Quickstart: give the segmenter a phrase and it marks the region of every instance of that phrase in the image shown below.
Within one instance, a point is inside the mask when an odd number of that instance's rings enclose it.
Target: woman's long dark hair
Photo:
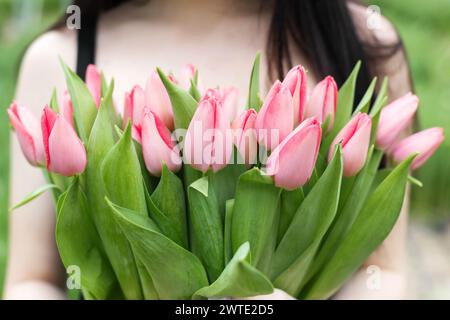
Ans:
[[[365,42],[358,37],[355,25],[348,7],[348,0],[272,0],[271,4],[273,13],[268,34],[267,49],[266,47],[270,76],[281,78],[292,64],[291,54],[292,50],[300,50],[307,60],[313,73],[320,78],[329,74],[333,76],[339,86],[343,83],[358,60],[363,61],[356,89],[356,99],[361,99],[373,76],[369,67],[376,59],[389,57],[402,48],[401,42],[387,46]],[[74,0],[73,4],[78,5],[83,15],[82,24],[95,20],[100,13],[114,8],[121,4],[133,0]]]

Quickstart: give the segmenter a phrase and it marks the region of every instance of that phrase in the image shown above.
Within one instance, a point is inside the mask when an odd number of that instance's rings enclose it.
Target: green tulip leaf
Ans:
[[[232,257],[231,236],[231,229],[232,217],[234,205],[234,199],[231,199],[226,201],[226,206],[224,228],[224,250],[225,264],[228,264]]]
[[[114,220],[111,210],[104,200],[106,192],[101,169],[106,156],[114,147],[115,143],[114,138],[114,129],[109,117],[108,106],[104,101],[109,98],[110,90],[108,97],[102,99],[99,111],[92,130],[87,148],[88,162],[86,170],[86,192],[88,196],[88,203],[92,213],[92,217],[100,236],[105,250],[126,298],[133,299],[138,299],[142,298],[142,294],[139,276],[136,265],[134,256],[128,241],[117,224]],[[117,176],[122,174],[122,169],[110,174]]]
[[[174,119],[174,124],[176,129],[187,129],[197,107],[197,101],[187,92],[171,81],[165,74],[161,69],[157,68],[157,71],[166,89],[171,101],[173,111]]]
[[[273,287],[269,280],[259,271],[250,264],[250,246],[247,241],[240,246],[231,260],[227,265],[216,281],[209,286],[202,288],[195,293],[193,298],[210,298],[233,297],[247,297],[273,293]]]
[[[52,92],[52,94],[51,99],[49,105],[52,110],[57,113],[58,113],[60,108],[59,107],[58,101],[56,88],[54,88]]]
[[[379,120],[381,111],[384,106],[385,106],[388,99],[387,94],[388,83],[388,79],[389,78],[385,77],[376,100],[373,105],[371,109],[370,116],[372,117],[371,140],[371,144],[374,144],[376,141],[376,137]]]
[[[102,173],[102,177],[108,197],[118,205],[126,207],[139,213],[145,215],[147,211],[144,187],[139,160],[131,136],[131,126],[129,123],[123,135],[120,139],[108,153],[103,161],[101,169]]]
[[[181,247],[165,236],[161,234],[155,223],[148,217],[135,212],[131,210],[120,207],[107,200],[108,203],[114,213],[115,219],[118,223],[129,241],[137,257],[147,271],[152,280],[152,285],[155,289],[160,299],[189,299],[199,289],[208,285],[208,282],[205,270],[199,260],[195,255]]]
[[[75,124],[80,137],[83,142],[87,142],[90,134],[90,132],[97,115],[97,108],[94,100],[89,90],[81,78],[75,73],[61,60],[60,60],[64,73],[68,90],[72,101],[73,107]]]
[[[190,80],[190,84],[189,93],[197,102],[199,102],[201,98],[201,94],[198,88],[198,74],[197,70],[194,77],[195,78]]]
[[[332,130],[330,134],[326,136],[321,148],[326,152],[321,154],[327,154],[329,148],[333,140],[339,132],[346,124],[350,120],[353,108],[354,102],[356,83],[357,78],[361,65],[361,61],[358,61],[353,70],[345,82],[340,88],[338,93],[337,106],[337,110],[334,121]]]
[[[147,199],[148,208],[150,217],[152,218],[166,236],[184,248],[188,248],[188,239],[186,215],[186,204],[184,194],[184,188],[181,180],[164,165],[162,171],[161,178],[157,187],[149,199]]]
[[[278,244],[281,240],[292,221],[294,216],[304,199],[303,189],[299,188],[291,191],[287,190],[283,190],[281,194],[280,203],[280,220],[278,232],[278,237],[277,242]]]
[[[368,257],[382,242],[389,234],[398,218],[403,203],[409,169],[414,157],[414,155],[401,163],[383,180],[369,197],[363,208],[352,225],[346,236],[342,241],[336,252],[323,269],[315,278],[313,283],[301,294],[301,298],[312,299],[325,299],[331,296],[363,263]]]
[[[365,93],[355,110],[353,114],[355,115],[359,112],[364,113],[368,113],[369,111],[370,105],[377,81],[377,77],[374,77]]]
[[[307,275],[304,280],[304,284],[311,279],[326,263],[333,255],[339,245],[350,229],[361,210],[366,200],[377,172],[383,153],[378,150],[374,150],[372,146],[367,162],[354,181],[346,198],[341,198],[338,211],[332,225],[327,232],[323,240],[311,266],[308,271]]]
[[[204,177],[191,184],[188,188],[190,230],[190,242],[192,251],[202,262],[207,272],[210,282],[214,282],[223,270],[224,266],[224,244],[223,225],[222,218],[220,213],[216,195],[213,189],[209,184],[208,177]]]
[[[56,227],[56,241],[61,258],[65,267],[76,266],[81,271],[80,278],[82,287],[88,290],[94,299],[105,299],[115,297],[118,290],[115,287],[117,283],[114,273],[101,245],[101,241],[89,213],[90,209],[85,195],[80,188],[79,180],[75,179],[72,185],[60,197],[58,203],[58,209]]]
[[[332,222],[337,211],[342,178],[343,166],[342,150],[339,145],[332,160],[323,174],[301,204],[292,221],[276,250],[271,274],[271,278],[275,280],[275,286],[294,296],[299,293],[301,284],[309,266],[321,241]]]
[[[58,185],[52,184],[47,184],[45,185],[40,187],[33,191],[29,194],[21,201],[9,209],[9,211],[12,211],[21,207],[29,203],[47,191],[50,190],[54,189],[62,191]]]
[[[249,91],[248,99],[246,109],[253,108],[257,111],[259,111],[262,105],[262,101],[260,95],[260,53],[258,53],[255,58],[252,69],[250,78]]]
[[[267,235],[272,231],[274,224],[278,221],[277,216],[279,213],[278,206],[281,190],[274,185],[272,179],[268,176],[264,175],[258,168],[253,168],[240,176],[236,190],[236,196],[233,211],[231,230],[231,239],[233,252],[236,252],[241,245],[247,241],[250,243],[252,259],[252,265],[257,267],[260,261],[267,251],[271,249],[269,245],[270,239]]]

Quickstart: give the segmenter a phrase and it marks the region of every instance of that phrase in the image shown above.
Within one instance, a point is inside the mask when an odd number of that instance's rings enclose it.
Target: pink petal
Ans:
[[[174,126],[173,119],[173,114],[171,102],[168,94],[158,74],[154,70],[150,76],[147,82],[145,92],[145,96],[146,106],[162,120],[169,130],[173,130]]]
[[[289,89],[293,98],[294,114],[294,124],[295,126],[302,122],[303,118],[304,110],[307,94],[307,82],[306,71],[301,65],[297,65],[290,70],[283,81],[283,84],[287,86]]]
[[[60,116],[58,116],[55,121],[48,140],[49,158],[50,156],[49,166],[49,170],[56,173],[66,176],[71,176],[82,173],[85,169],[87,163],[86,152],[84,147],[73,128],[65,119]]]
[[[46,163],[47,168],[49,168],[51,164],[51,158],[49,152],[49,137],[56,121],[57,117],[56,113],[46,105],[43,110],[43,113],[41,119],[41,127],[42,131],[43,143],[45,153]]]
[[[85,79],[86,77],[86,84],[93,97],[97,107],[100,107],[102,81],[101,80],[101,75],[99,71],[97,69],[95,65],[91,64],[87,67]]]
[[[152,175],[156,176],[160,176],[162,171],[162,165],[166,164],[169,170],[176,172],[180,170],[182,164],[178,149],[171,136],[170,132],[160,119],[153,113],[147,109],[145,110],[142,125],[142,147],[144,160],[147,168]]]

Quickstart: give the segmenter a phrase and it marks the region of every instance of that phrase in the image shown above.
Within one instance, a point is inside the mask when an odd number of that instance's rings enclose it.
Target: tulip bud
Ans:
[[[206,96],[200,103],[189,125],[184,142],[184,150],[183,148],[185,162],[198,170],[205,172],[210,168],[215,172],[226,166],[229,162],[232,151],[233,140],[229,122],[223,108],[220,104],[220,100],[210,96]]]
[[[187,64],[182,68],[181,73],[179,84],[183,89],[188,90],[190,90],[189,89],[191,85],[191,80],[195,79],[195,75],[197,72],[197,68],[192,64]],[[203,85],[197,74],[197,88],[202,94],[205,90]]]
[[[322,129],[320,124],[315,118],[309,118],[304,121],[293,131],[274,149],[267,162],[267,174],[274,177],[275,185],[288,190],[292,190],[303,186],[310,178],[314,169],[318,154],[321,140]]]
[[[13,102],[7,111],[11,124],[16,132],[21,149],[26,159],[31,165],[36,166],[45,164],[45,156],[44,147],[42,139],[42,134],[38,119],[29,111],[25,108],[19,107],[17,103]]]
[[[161,120],[152,112],[147,108],[145,108],[142,121],[142,150],[145,163],[148,170],[153,176],[161,176],[163,164],[167,166],[169,170],[176,172],[180,170],[182,163],[179,150],[176,144],[172,139],[171,133]]]
[[[102,82],[100,73],[97,69],[95,65],[91,64],[87,67],[85,78],[86,80],[86,84],[94,99],[94,101],[97,107],[101,106],[100,105],[101,97]]]
[[[62,107],[60,111],[62,117],[73,127],[74,127],[73,108],[73,106],[71,98],[68,92],[64,90],[62,105]]]
[[[276,81],[265,98],[263,105],[257,116],[255,127],[257,131],[258,141],[264,145],[267,150],[272,150],[293,130],[294,122],[293,100],[290,92],[287,86],[283,85],[280,81]]]
[[[225,88],[222,92],[222,105],[225,112],[230,122],[230,123],[236,118],[238,114],[239,104],[239,90],[235,87],[227,87],[229,88]]]
[[[366,161],[370,141],[371,127],[371,120],[370,116],[364,113],[359,113],[353,117],[339,133],[334,140],[329,151],[329,162],[332,158],[336,144],[342,143],[342,148],[344,164],[344,176],[349,177],[356,175],[363,167]]]
[[[304,117],[304,110],[307,94],[307,80],[306,73],[304,69],[301,65],[297,65],[290,70],[283,81],[283,84],[288,87],[291,94],[293,98],[294,116],[294,126],[296,126],[303,121]]]
[[[244,110],[232,123],[232,128],[234,131],[234,142],[239,152],[243,159],[245,164],[255,164],[257,157],[257,142],[256,131],[254,127],[255,125],[257,114],[254,109]]]
[[[41,120],[42,133],[46,159],[46,165],[48,170],[65,176],[71,176],[82,173],[85,169],[87,163],[86,152],[83,145],[72,126],[61,116],[56,114],[47,106],[45,106]]]
[[[125,93],[124,112],[123,123],[124,121],[123,125],[125,128],[129,120],[136,126],[141,126],[142,117],[143,115],[143,111],[145,107],[145,94],[142,88],[138,85],[133,87],[130,93]]]
[[[310,98],[306,105],[305,110],[304,117],[316,117],[321,123],[325,123],[328,118],[328,124],[326,130],[329,131],[331,130],[334,120],[336,111],[338,90],[336,84],[332,76],[327,76],[326,78],[317,84],[313,90]]]
[[[156,71],[153,71],[150,76],[147,82],[145,92],[145,105],[155,114],[161,119],[169,130],[173,130],[174,127],[172,107],[170,99],[165,87]]]
[[[413,170],[417,169],[425,163],[435,152],[444,140],[444,136],[443,129],[438,127],[434,127],[416,133],[402,140],[393,147],[392,157],[396,163],[400,163],[412,154],[418,153],[418,156],[413,161],[411,168]]]
[[[377,130],[377,136],[376,141],[379,148],[383,150],[388,150],[397,140],[401,134],[412,122],[412,120],[418,107],[419,101],[418,97],[410,93],[409,93],[404,96],[390,103],[390,104],[383,108],[380,114],[380,118]]]

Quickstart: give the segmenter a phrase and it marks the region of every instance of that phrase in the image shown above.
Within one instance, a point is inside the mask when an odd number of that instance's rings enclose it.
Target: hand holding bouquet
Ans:
[[[85,83],[63,63],[68,89],[61,104],[55,94],[43,111],[40,123],[28,110],[13,103],[8,113],[25,156],[31,165],[42,167],[49,182],[18,205],[24,205],[46,190],[53,190],[57,212],[56,239],[63,265],[79,267],[83,296],[92,299],[197,299],[233,296],[244,297],[271,293],[275,287],[301,299],[329,298],[381,243],[393,228],[401,208],[408,179],[419,184],[408,173],[424,164],[444,139],[442,129],[432,128],[402,139],[401,134],[411,123],[418,105],[418,98],[410,93],[385,107],[387,80],[383,82],[376,98],[372,99],[376,81],[372,82],[362,100],[354,107],[354,94],[359,63],[339,91],[331,75],[318,83],[308,96],[306,71],[300,66],[293,67],[282,81],[276,81],[262,102],[259,91],[259,55],[252,69],[248,98],[245,108],[239,108],[237,90],[233,88],[203,90],[197,70],[189,65],[179,79],[158,69],[151,74],[145,88],[136,85],[126,96],[123,111],[118,114],[112,99],[114,81],[107,82],[93,65],[88,68]],[[389,165],[379,169],[384,154]]]

